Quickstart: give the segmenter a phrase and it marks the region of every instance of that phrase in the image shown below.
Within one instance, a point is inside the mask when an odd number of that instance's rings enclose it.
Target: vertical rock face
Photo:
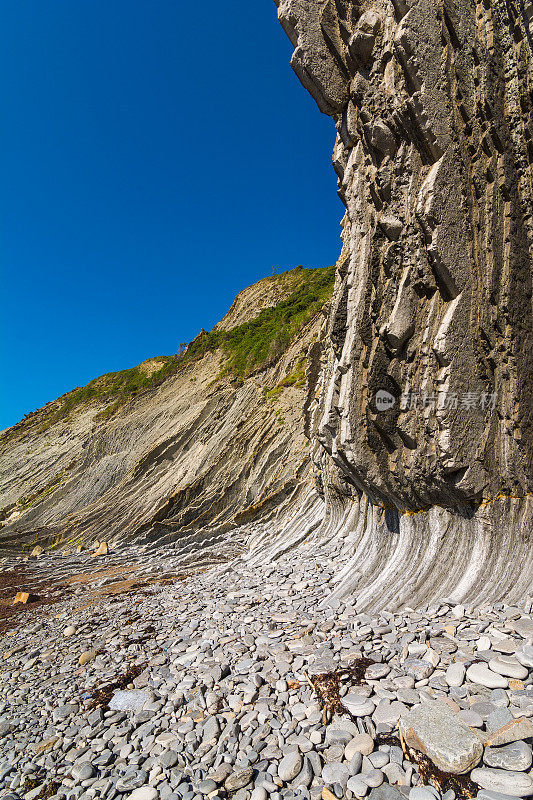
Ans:
[[[400,513],[440,506],[452,511],[500,497],[527,498],[533,487],[533,396],[532,271],[533,237],[533,4],[528,0],[360,0],[276,0],[280,21],[295,47],[292,66],[322,111],[334,117],[337,133],[333,161],[346,214],[343,223],[343,250],[323,356],[322,389],[314,415],[315,435],[336,465],[329,475],[342,494],[367,495],[372,503]],[[520,521],[518,534],[531,535],[532,521],[528,499],[505,501],[507,511],[495,517],[505,526],[507,513]],[[517,513],[516,504],[529,508],[529,514]]]

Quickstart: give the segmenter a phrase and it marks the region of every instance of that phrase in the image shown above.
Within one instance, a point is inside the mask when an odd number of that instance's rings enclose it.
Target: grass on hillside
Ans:
[[[76,408],[93,400],[115,400],[101,414],[109,417],[120,405],[141,392],[159,385],[186,365],[201,358],[206,354],[221,349],[227,358],[223,373],[243,378],[275,361],[287,348],[298,332],[316,315],[331,296],[335,277],[335,266],[325,268],[310,269],[298,268],[282,275],[294,278],[294,289],[288,297],[273,307],[263,309],[256,318],[228,331],[203,332],[190,343],[184,352],[158,359],[165,362],[159,369],[149,374],[138,366],[96,378],[84,387],[78,388],[66,395],[61,405],[47,425],[66,417]]]

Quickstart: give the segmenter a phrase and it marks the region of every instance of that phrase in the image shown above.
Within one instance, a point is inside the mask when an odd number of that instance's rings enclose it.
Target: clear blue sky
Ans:
[[[339,223],[343,213],[330,160],[334,137],[333,121],[322,115],[289,68],[291,46],[277,22],[273,0],[205,0],[201,3],[161,0],[3,0],[0,13],[1,133],[0,226],[2,375],[0,429],[15,423],[26,413],[103,373],[130,367],[151,356],[176,352],[180,342],[192,340],[202,327],[209,329],[225,313],[237,291],[277,269],[333,264],[340,250]]]

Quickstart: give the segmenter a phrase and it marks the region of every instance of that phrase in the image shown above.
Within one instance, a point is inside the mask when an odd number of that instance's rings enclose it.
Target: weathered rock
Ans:
[[[476,768],[471,772],[471,779],[485,789],[501,793],[518,797],[526,797],[533,794],[533,778],[525,773],[500,769]]]
[[[444,771],[459,774],[467,772],[481,760],[483,747],[478,737],[467,728],[460,724],[452,710],[446,705],[437,701],[431,701],[418,706],[400,718],[400,729],[406,743],[411,747],[422,752],[430,758],[438,768]]]
[[[487,747],[499,746],[521,740],[533,737],[533,721],[528,718],[522,717],[510,721],[494,731],[491,732],[485,743]]]
[[[323,451],[315,447],[314,458],[323,478],[325,498],[338,515],[338,498],[351,493],[350,524],[366,541],[334,591],[339,598],[357,586],[358,606],[416,603],[445,595],[462,602],[468,598],[522,599],[529,596],[533,575],[530,553],[533,533],[533,421],[527,377],[533,372],[533,328],[529,292],[533,262],[530,212],[533,196],[528,176],[533,156],[524,125],[533,112],[528,80],[533,68],[529,10],[512,0],[512,18],[483,7],[477,17],[467,4],[452,3],[443,16],[436,0],[408,3],[377,0],[364,9],[376,17],[377,24],[360,27],[360,6],[354,2],[277,0],[281,21],[296,49],[297,74],[323,110],[334,117],[337,133],[333,160],[346,213],[343,223],[343,251],[326,335],[321,342],[323,375],[311,426]],[[532,620],[516,621],[514,630],[525,636],[533,634]],[[521,113],[512,114],[514,91],[525,98]],[[489,29],[498,67],[489,53],[484,32]],[[496,320],[507,313],[509,328],[504,332]],[[512,545],[502,547],[501,530]],[[419,568],[412,584],[405,578]],[[399,532],[404,546],[394,544]],[[494,101],[496,86],[502,101]],[[507,376],[517,376],[511,387]]]
[[[529,617],[521,617],[521,618],[512,622],[512,626],[517,633],[524,638],[533,637],[533,618]]]
[[[95,550],[92,556],[95,557],[108,554],[109,550],[107,542],[103,542],[99,544],[99,545]]]
[[[145,705],[151,702],[154,696],[151,691],[136,689],[130,690],[118,690],[114,693],[109,702],[109,708],[117,710],[134,712],[141,711]]]
[[[532,747],[521,740],[501,747],[496,748],[486,747],[483,756],[484,763],[489,767],[498,768],[515,771],[525,771],[529,769],[532,763]]]
[[[244,769],[237,770],[229,775],[225,780],[224,785],[227,790],[232,792],[244,787],[251,781],[253,774],[253,767],[248,767]]]

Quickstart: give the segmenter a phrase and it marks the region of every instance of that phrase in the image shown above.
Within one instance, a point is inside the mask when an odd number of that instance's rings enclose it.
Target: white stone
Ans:
[[[154,787],[145,786],[135,789],[125,800],[157,800],[159,793]]]
[[[502,655],[497,658],[489,661],[489,667],[492,671],[504,676],[520,680],[526,679],[528,676],[528,671],[526,667],[519,663],[517,659]]]
[[[342,698],[342,703],[352,716],[359,717],[370,715],[374,712],[376,706],[372,701],[367,698],[360,695],[350,693]]]
[[[529,645],[524,645],[516,651],[515,655],[517,660],[524,666],[529,668],[533,668],[533,646]]]
[[[458,687],[463,684],[466,672],[466,669],[463,663],[459,662],[455,662],[450,664],[445,673],[445,679],[450,687]]]
[[[471,772],[471,778],[474,782],[479,784],[482,788],[518,797],[526,797],[533,794],[533,778],[525,773],[500,769],[476,768]]]
[[[491,671],[487,665],[479,663],[473,664],[467,669],[466,676],[470,681],[486,687],[487,688],[508,688],[508,681],[505,677]]]
[[[63,631],[63,636],[65,637],[69,637],[75,634],[76,632],[76,628],[71,625],[66,627]]]

